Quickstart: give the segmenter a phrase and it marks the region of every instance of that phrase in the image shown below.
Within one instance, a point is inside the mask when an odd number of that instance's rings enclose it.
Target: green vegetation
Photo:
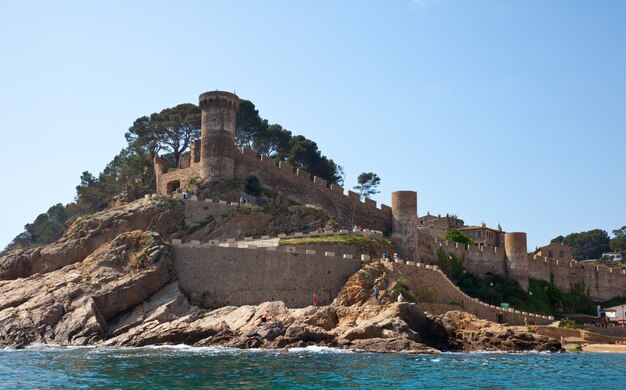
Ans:
[[[368,197],[375,194],[380,192],[377,189],[377,188],[381,181],[377,174],[371,172],[367,173],[363,172],[358,177],[357,181],[358,185],[353,187],[353,189],[357,190],[361,199]]]
[[[201,126],[201,112],[198,106],[188,103],[178,105],[172,108],[167,108],[158,113],[153,113],[149,117],[145,116],[136,119],[125,136],[131,148],[145,150],[152,156],[158,156],[161,151],[171,155],[172,167],[178,167],[181,155],[188,149],[192,141],[199,138]]]
[[[572,233],[564,237],[563,236],[559,236],[550,241],[553,243],[558,243],[570,246],[572,249],[573,258],[580,260],[591,259],[597,259],[601,257],[603,252],[610,252],[610,239],[606,231],[599,229],[592,230],[578,233]]]
[[[200,221],[186,230],[187,235],[190,235],[206,226],[212,222],[216,219],[212,216],[210,216]]]
[[[465,259],[465,252],[459,258],[455,253],[446,254],[442,248],[439,248],[437,252],[438,265],[444,273],[450,279],[456,283],[461,280],[464,274],[464,268],[463,264]]]
[[[476,243],[469,237],[458,230],[459,229],[452,228],[447,231],[445,236],[445,240],[462,243],[463,244],[468,245],[472,245]]]
[[[262,191],[261,183],[260,182],[257,176],[253,175],[251,175],[246,178],[244,187],[244,191],[248,194],[254,196],[260,196]]]
[[[626,253],[626,225],[618,229],[612,231],[615,236],[614,238],[610,240],[609,245],[611,250],[615,252]]]
[[[358,234],[353,235],[343,235],[316,237],[286,238],[280,239],[278,245],[283,246],[312,245],[331,245],[335,244],[346,245],[353,245],[360,251],[367,253],[374,258],[379,258],[383,251],[392,252],[391,242],[386,239],[379,240]]]
[[[596,315],[595,308],[597,304],[606,305],[606,303],[595,303],[588,296],[585,286],[580,284],[574,285],[571,292],[563,292],[551,282],[540,280],[530,279],[528,292],[524,291],[516,281],[496,275],[491,275],[481,278],[466,273],[456,282],[462,291],[471,296],[476,297],[483,301],[497,306],[505,302],[519,310],[557,316],[563,316],[573,313],[582,313]]]
[[[396,283],[392,290],[393,291],[397,294],[403,293],[402,294],[406,301],[412,302],[416,302],[415,298],[411,292],[411,290],[407,283],[404,279],[399,279]],[[434,302],[434,296],[432,301]],[[429,302],[425,300],[424,300],[424,302]],[[424,297],[419,297],[422,298]]]
[[[238,147],[249,147],[264,156],[272,157],[280,161],[285,161],[297,168],[301,168],[311,174],[319,177],[332,184],[337,184],[341,179],[341,168],[332,160],[322,155],[315,142],[300,135],[292,135],[292,132],[277,124],[269,124],[268,120],[261,118],[253,103],[247,100],[241,99],[239,111],[237,115],[237,136],[236,143]]]

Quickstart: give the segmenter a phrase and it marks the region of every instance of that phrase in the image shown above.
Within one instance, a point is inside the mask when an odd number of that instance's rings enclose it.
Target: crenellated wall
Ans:
[[[590,265],[573,261],[565,261],[546,257],[529,255],[529,277],[535,279],[548,281],[553,280],[554,284],[560,289],[564,291],[569,291],[576,284],[583,285],[591,299],[598,302],[608,300],[617,297],[626,297],[626,271],[615,269],[601,265]]]
[[[367,198],[361,203],[359,195],[349,190],[345,195],[342,188],[333,184],[329,185],[326,181],[301,169],[297,169],[284,162],[278,162],[271,158],[257,155],[253,150],[243,149],[237,155],[235,161],[235,177],[243,180],[251,175],[257,176],[263,185],[283,194],[292,200],[302,204],[311,204],[322,208],[342,225],[346,227],[357,225],[386,232],[391,231],[391,208],[383,203],[378,209],[375,201]]]
[[[409,261],[405,262],[400,260],[394,261],[389,260],[383,263],[389,270],[399,274],[417,290],[418,299],[424,289],[430,289],[428,297],[433,303],[460,305],[463,310],[473,314],[480,318],[496,322],[514,325],[535,324],[549,324],[555,319],[551,316],[546,316],[520,311],[513,308],[505,309],[485,303],[476,298],[472,298],[463,292],[436,266],[417,263]]]
[[[503,248],[486,248],[475,245],[465,245],[460,243],[435,239],[437,248],[441,248],[447,253],[454,253],[460,258],[464,258],[463,266],[466,271],[478,276],[483,276],[489,273],[506,276],[505,255]]]
[[[599,302],[608,300],[613,298],[626,296],[626,271],[614,269],[604,266],[589,265],[573,261],[567,261],[535,255],[527,254],[528,264],[526,284],[529,278],[547,281],[553,280],[555,285],[563,291],[570,291],[576,285],[584,285],[586,291],[592,300]],[[488,248],[482,249],[475,245],[469,246],[453,242],[443,241],[436,239],[436,246],[443,249],[447,253],[453,253],[460,257],[464,256],[464,268],[469,272],[479,276],[483,276],[489,273],[512,277],[514,276],[507,267],[505,251],[501,248]]]
[[[336,297],[348,278],[361,267],[361,261],[350,255],[343,256],[330,252],[319,253],[314,250],[297,251],[295,247],[273,247],[261,248],[251,245],[241,249],[236,242],[230,247],[217,246],[213,243],[202,244],[197,242],[183,244],[173,240],[172,245],[175,265],[181,289],[192,303],[207,308],[215,308],[232,305],[238,306],[261,303],[267,301],[282,301],[289,307],[304,307],[312,304],[313,293],[317,294],[318,305],[329,305]]]

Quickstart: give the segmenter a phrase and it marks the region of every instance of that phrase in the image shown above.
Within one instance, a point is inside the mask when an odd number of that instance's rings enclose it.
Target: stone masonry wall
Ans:
[[[605,301],[617,297],[626,297],[626,271],[614,269],[608,267],[584,264],[545,257],[529,255],[529,277],[535,279],[548,281],[553,280],[555,285],[560,289],[564,291],[570,291],[571,287],[576,284],[583,284],[591,299],[595,301]]]
[[[195,164],[188,168],[173,170],[175,171],[161,173],[157,171],[155,165],[155,173],[157,177],[157,186],[156,190],[158,195],[168,195],[167,184],[171,182],[176,180],[180,181],[181,187],[194,177],[201,177],[201,168],[199,164]]]
[[[554,319],[550,316],[545,316],[516,310],[513,308],[505,309],[492,305],[487,304],[475,298],[470,297],[464,293],[446,277],[438,267],[411,262],[405,263],[388,261],[383,264],[390,270],[399,274],[412,286],[416,286],[418,298],[422,295],[426,295],[434,301],[432,303],[460,305],[466,311],[475,315],[480,318],[495,322],[506,323],[513,325],[536,324],[550,324]],[[426,288],[431,289],[429,294],[423,293]]]
[[[488,273],[506,276],[505,261],[505,253],[503,248],[484,248],[473,245],[466,246],[460,243],[436,239],[436,246],[443,249],[447,253],[454,253],[460,258],[464,255],[464,269],[468,272],[481,277]]]
[[[304,307],[312,304],[312,296],[315,291],[318,297],[318,305],[325,305],[331,303],[349,277],[361,267],[360,260],[327,255],[314,251],[300,252],[286,248],[249,248],[221,247],[208,244],[186,244],[172,243],[174,260],[181,288],[192,303],[207,308],[214,308],[231,305],[239,306],[249,304],[257,304],[267,301],[282,301],[289,307]]]
[[[375,201],[366,198],[362,203],[357,193],[350,191],[345,196],[341,187],[334,185],[330,185],[324,180],[317,177],[313,177],[308,173],[282,162],[278,164],[275,160],[265,157],[258,158],[255,152],[246,149],[236,154],[235,176],[242,180],[251,175],[257,176],[263,185],[282,193],[292,200],[304,204],[310,204],[321,207],[341,224],[345,227],[349,227],[353,224],[386,232],[391,231],[391,208],[383,204],[377,209]]]
[[[208,199],[201,201],[194,199],[184,200],[185,204],[185,222],[187,226],[191,226],[208,218],[221,215],[230,212],[238,207],[238,203],[228,203],[225,201],[217,201],[210,199]]]

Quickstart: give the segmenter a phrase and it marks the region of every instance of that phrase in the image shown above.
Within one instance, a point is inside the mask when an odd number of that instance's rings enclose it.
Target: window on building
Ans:
[[[562,249],[559,253],[560,257],[564,257],[564,252]]]
[[[491,238],[492,236],[492,232],[491,231],[487,231],[486,233],[487,237]]]
[[[476,233],[476,237],[480,238],[481,236],[482,238],[482,233],[481,231],[477,231]]]
[[[548,251],[548,257],[553,257],[553,252],[552,251]]]

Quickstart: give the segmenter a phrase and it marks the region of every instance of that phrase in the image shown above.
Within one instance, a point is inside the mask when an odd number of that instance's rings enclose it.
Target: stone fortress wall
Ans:
[[[434,303],[459,305],[466,311],[475,315],[480,318],[500,323],[507,323],[513,325],[540,324],[538,325],[548,324],[554,321],[554,317],[541,315],[520,311],[513,308],[503,308],[485,303],[476,298],[472,298],[463,292],[436,266],[408,261],[406,262],[399,260],[393,261],[388,259],[384,265],[391,271],[397,271],[406,279],[411,281],[415,285],[421,286],[432,289],[433,293],[432,298]]]
[[[252,150],[244,149],[237,154],[235,160],[235,177],[242,180],[251,175],[257,176],[263,185],[269,187],[296,202],[303,204],[311,204],[322,208],[342,225],[346,227],[357,225],[386,232],[391,231],[391,208],[383,203],[378,209],[376,201],[366,198],[362,201],[357,193],[349,190],[345,195],[342,188],[334,184],[329,184],[324,180],[305,171],[294,167],[285,162],[280,162],[268,157],[260,156]]]
[[[317,293],[317,305],[328,305],[334,300],[349,277],[361,268],[361,263],[351,255],[337,255],[333,252],[327,251],[320,253],[314,250],[297,251],[295,247],[259,247],[252,245],[242,247],[237,242],[228,247],[219,246],[212,242],[202,244],[198,242],[184,243],[172,241],[174,260],[181,289],[192,303],[209,309],[232,305],[236,306],[258,304],[267,301],[282,301],[289,307],[304,307],[312,304],[313,293]]]
[[[224,241],[212,240],[206,243],[195,241],[185,243],[174,239],[172,243],[175,264],[181,288],[193,303],[209,309],[231,305],[257,304],[267,301],[281,300],[289,307],[304,307],[312,304],[312,293],[316,292],[319,306],[329,304],[335,299],[348,278],[361,267],[361,261],[370,261],[369,255],[361,255],[359,260],[352,254],[342,254],[325,250],[296,247],[257,246],[253,237],[247,237],[242,241],[228,240]],[[459,305],[466,311],[486,320],[516,325],[531,324],[547,324],[555,319],[550,316],[545,316],[519,311],[512,308],[506,309],[484,303],[463,293],[437,266],[409,261],[382,260],[390,271],[397,271],[417,286],[433,289],[432,303]],[[347,231],[321,233],[295,233],[289,236],[282,234],[275,238],[289,238],[312,237],[323,235],[347,234]],[[260,237],[268,240],[272,237]]]
[[[413,191],[400,191],[392,193],[392,207],[382,204],[378,208],[375,200],[367,199],[361,201],[358,195],[350,190],[345,195],[343,189],[284,162],[261,156],[250,150],[236,150],[234,144],[236,125],[235,120],[239,102],[237,95],[217,91],[200,94],[200,105],[202,112],[202,140],[193,144],[188,155],[184,155],[177,170],[170,170],[163,160],[156,158],[154,162],[157,181],[157,194],[169,195],[195,177],[211,179],[234,178],[244,180],[251,175],[257,176],[263,185],[294,201],[319,207],[344,226],[358,225],[382,231],[390,235],[394,245],[403,258],[410,260],[421,260],[434,255],[438,243],[429,244],[432,235],[420,226],[417,211],[417,193]],[[504,248],[459,247],[446,244],[445,250],[465,255],[465,267],[469,272],[481,275],[492,273],[514,278],[524,288],[528,288],[528,277],[546,280],[553,279],[560,288],[568,290],[578,283],[583,283],[593,299],[602,300],[618,296],[626,296],[626,280],[621,273],[599,267],[605,270],[561,265],[552,261],[541,263],[527,253],[525,233],[509,233],[505,235]],[[187,223],[196,223],[209,216],[219,214],[236,205],[219,202],[192,203],[188,201]],[[194,251],[209,252],[217,249],[192,246],[182,252],[194,262],[201,261]],[[319,269],[310,268],[311,276],[318,272],[328,272],[323,264]],[[278,253],[266,252],[263,262],[271,263],[270,258]],[[325,291],[334,291],[336,280],[325,285]],[[268,266],[270,270],[280,273],[279,262]],[[290,261],[292,255],[279,255],[284,263]],[[304,302],[304,298],[294,298],[293,304]],[[243,255],[239,260],[252,261],[249,256]],[[301,285],[307,288],[313,287],[304,280]],[[241,302],[253,296],[242,295]],[[286,287],[275,286],[278,290],[285,291]],[[202,288],[199,281],[194,288]],[[239,267],[232,272],[242,272]]]
[[[557,287],[565,291],[569,291],[576,285],[584,286],[587,293],[593,301],[606,301],[613,298],[626,296],[626,270],[621,270],[615,269],[601,265],[593,265],[585,264],[574,261],[564,261],[557,259],[532,255],[529,254],[528,258],[529,264],[529,277],[548,281],[552,280]]]
[[[528,278],[547,281],[553,281],[558,288],[564,291],[570,291],[577,285],[582,285],[592,300],[597,301],[605,301],[613,298],[626,296],[626,271],[615,269],[601,265],[587,265],[574,261],[567,261],[530,254],[526,254],[528,275],[524,279],[528,284]],[[435,245],[441,248],[447,253],[452,253],[464,258],[464,267],[468,272],[482,277],[488,273],[512,277],[519,282],[518,278],[514,277],[507,268],[505,250],[501,248],[480,248],[475,245],[464,245],[459,243],[437,240]]]

